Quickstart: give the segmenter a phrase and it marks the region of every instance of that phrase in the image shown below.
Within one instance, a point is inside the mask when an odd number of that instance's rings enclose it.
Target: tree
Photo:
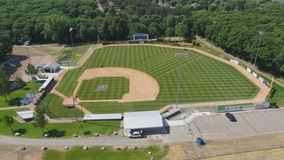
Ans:
[[[6,75],[5,71],[1,69],[0,70],[0,96],[4,96],[5,100],[7,100],[6,97],[9,92],[9,81],[7,76]]]
[[[42,133],[43,136],[44,134],[44,129],[47,124],[48,124],[48,120],[45,116],[45,110],[42,106],[39,106],[35,107],[35,117],[34,122],[35,120],[34,126],[40,128],[40,129]]]
[[[26,74],[29,75],[34,75],[38,73],[38,71],[35,67],[35,66],[29,63],[26,70],[25,71]]]
[[[14,122],[14,120],[12,116],[8,115],[4,115],[2,118],[3,123],[7,126],[5,127],[9,127],[11,132],[13,132],[13,131],[12,127],[11,127]]]
[[[12,52],[12,41],[9,35],[3,31],[0,30],[1,31],[0,38],[0,61],[3,61],[8,54]]]

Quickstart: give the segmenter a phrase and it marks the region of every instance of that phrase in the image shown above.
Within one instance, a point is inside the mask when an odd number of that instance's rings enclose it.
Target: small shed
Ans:
[[[143,130],[145,134],[146,133],[158,133],[162,131],[164,126],[163,124],[162,117],[159,111],[141,111],[139,112],[125,112],[124,115],[123,125],[124,127],[124,134],[127,135],[133,130]]]
[[[145,33],[135,33],[133,36],[133,40],[137,41],[142,40],[148,40],[149,38],[149,34]]]
[[[51,63],[43,67],[43,71],[49,73],[55,73],[59,71],[60,69],[60,65],[57,63]]]

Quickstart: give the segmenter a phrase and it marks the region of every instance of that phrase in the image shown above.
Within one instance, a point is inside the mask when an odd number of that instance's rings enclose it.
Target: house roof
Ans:
[[[162,117],[161,116],[159,111],[143,111],[139,112],[125,112],[124,115],[124,128],[127,129],[137,129],[152,128],[156,128],[163,127]]]
[[[50,68],[55,69],[61,66],[57,63],[51,63],[47,65],[43,68]]]

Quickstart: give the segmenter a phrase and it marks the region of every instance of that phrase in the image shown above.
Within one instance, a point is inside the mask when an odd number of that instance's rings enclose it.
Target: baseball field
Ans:
[[[259,88],[245,76],[233,67],[204,55],[191,50],[143,45],[132,45],[128,46],[109,46],[100,48],[95,50],[81,67],[72,69],[67,72],[56,87],[56,90],[60,92],[67,97],[71,97],[73,89],[76,98],[78,98],[83,106],[92,112],[113,112],[108,110],[106,106],[119,107],[117,111],[122,112],[126,110],[149,110],[158,109],[167,104],[175,104],[178,96],[179,103],[222,101],[246,99],[251,99],[258,93]],[[139,103],[139,97],[134,97],[133,102],[130,100],[123,104],[108,100],[122,99],[131,89],[132,81],[133,77],[140,81],[134,88],[141,88],[141,94],[139,93],[140,98],[148,94],[153,94],[152,98],[146,99]],[[104,73],[92,72],[88,72],[88,74],[82,74],[87,70],[93,69],[104,69]],[[137,73],[142,72],[150,78],[140,77]],[[176,55],[181,53],[189,56],[184,57],[177,57]],[[110,71],[107,68],[117,68],[121,69]],[[125,68],[133,69],[131,71],[123,70]],[[149,86],[153,86],[156,90],[151,90]],[[104,74],[108,72],[105,77],[98,74]],[[100,102],[91,100],[101,100]],[[149,78],[154,79],[149,81]]]

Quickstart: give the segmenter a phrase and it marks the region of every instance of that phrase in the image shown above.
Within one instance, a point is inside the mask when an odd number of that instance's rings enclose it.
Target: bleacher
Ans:
[[[161,116],[164,118],[169,118],[179,113],[180,113],[180,109],[178,108],[172,108],[168,109],[168,111]]]
[[[22,98],[21,101],[20,100],[22,106],[23,106],[27,105],[31,103],[35,96],[34,94],[29,93],[25,95],[26,96]]]

